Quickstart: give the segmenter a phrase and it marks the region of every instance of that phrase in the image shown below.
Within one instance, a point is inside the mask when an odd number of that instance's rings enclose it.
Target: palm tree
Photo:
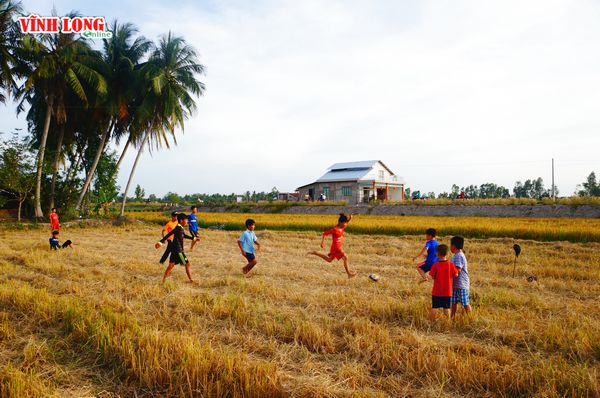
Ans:
[[[3,32],[0,36],[0,103],[4,103],[7,98],[11,96],[11,92],[15,84],[15,77],[13,71],[16,62],[14,50],[18,44],[19,36],[19,32],[16,28],[14,17],[21,12],[21,3],[10,0],[0,0],[0,32]]]
[[[28,35],[23,38],[23,44],[19,50],[20,56],[20,72],[25,78],[25,82],[18,88],[17,95],[21,100],[17,109],[21,112],[24,108],[24,102],[35,103],[40,101],[46,105],[45,115],[38,153],[35,195],[35,215],[37,219],[43,217],[41,205],[41,183],[46,145],[51,119],[55,120],[57,125],[63,124],[66,120],[65,96],[73,93],[82,103],[85,108],[89,105],[89,95],[101,97],[106,94],[106,83],[103,77],[93,67],[97,62],[99,54],[91,49],[84,39],[76,39],[73,34],[50,35],[45,34],[38,37]],[[34,96],[42,96],[37,101]]]
[[[103,131],[99,145],[76,204],[76,209],[80,208],[96,170],[99,161],[110,139],[111,133],[116,130],[122,135],[130,120],[130,112],[129,103],[133,101],[137,93],[133,90],[134,74],[139,65],[141,60],[151,47],[151,42],[142,37],[132,38],[138,31],[133,25],[128,23],[119,25],[116,20],[112,28],[113,36],[109,39],[104,39],[104,47],[102,63],[102,73],[107,82],[108,93],[101,108],[106,112],[105,116],[109,121],[108,128]]]
[[[145,146],[160,148],[163,144],[168,147],[167,133],[174,137],[175,128],[178,127],[184,130],[184,121],[195,112],[196,106],[193,96],[201,96],[205,89],[205,85],[196,79],[196,75],[204,73],[204,67],[197,62],[197,55],[194,49],[185,43],[184,39],[180,37],[173,37],[170,31],[167,35],[162,37],[147,62],[141,70],[142,82],[148,85],[145,91],[145,95],[136,111],[132,125],[133,130],[137,137],[143,137],[139,142],[139,148],[124,192],[120,215],[124,216],[127,194],[131,185],[136,168]]]

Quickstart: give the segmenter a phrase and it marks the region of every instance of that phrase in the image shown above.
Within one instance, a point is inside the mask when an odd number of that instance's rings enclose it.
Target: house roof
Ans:
[[[365,178],[378,163],[381,164],[392,176],[396,176],[384,163],[378,160],[369,160],[367,161],[362,161],[339,163],[334,164],[328,168],[328,171],[313,183],[304,185],[298,188],[303,188],[314,183],[329,182],[345,182],[343,181],[354,182],[359,181]],[[401,179],[396,182],[402,183]]]

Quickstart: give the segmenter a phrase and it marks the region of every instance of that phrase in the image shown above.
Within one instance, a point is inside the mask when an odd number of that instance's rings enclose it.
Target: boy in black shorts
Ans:
[[[432,307],[430,315],[431,320],[435,321],[438,309],[442,309],[445,316],[449,319],[450,315],[451,301],[453,293],[453,279],[459,274],[458,270],[453,263],[447,260],[448,250],[448,245],[443,244],[436,247],[436,252],[438,261],[433,264],[429,273],[430,277],[433,279],[432,298]]]
[[[170,274],[172,269],[177,264],[185,266],[187,276],[190,282],[195,283],[192,278],[190,270],[190,263],[184,252],[184,239],[195,241],[196,238],[185,234],[184,228],[187,224],[187,216],[182,213],[177,215],[177,219],[178,223],[176,227],[159,241],[154,245],[157,249],[161,247],[164,242],[172,236],[173,236],[173,240],[171,244],[171,251],[169,264],[164,274],[162,281],[164,283],[166,279]]]

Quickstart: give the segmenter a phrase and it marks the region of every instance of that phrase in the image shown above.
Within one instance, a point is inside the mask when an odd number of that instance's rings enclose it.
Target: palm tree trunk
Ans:
[[[18,206],[18,218],[17,220],[19,224],[21,221],[21,212],[22,206],[24,199],[22,201],[19,197]]]
[[[134,162],[123,196],[123,199],[120,212],[120,217],[124,216],[126,202],[127,198],[127,194],[129,189],[139,160],[149,138],[150,134],[151,133],[147,132],[141,144]]]
[[[54,208],[55,204],[55,189],[58,173],[61,158],[62,146],[64,135],[65,125],[61,125],[58,139],[53,173],[50,190],[50,208]]]
[[[86,193],[90,185],[101,156],[103,154],[107,141],[107,139],[114,126],[114,122],[113,120],[107,130],[103,133],[100,144],[90,169],[87,174],[86,180],[82,189],[75,208],[80,209],[82,203]]]
[[[48,98],[44,127],[41,139],[40,146],[38,154],[37,171],[36,179],[35,198],[35,217],[39,219],[43,217],[43,212],[41,206],[41,183],[43,171],[43,165],[45,152],[45,148],[47,140],[51,117],[52,108],[54,99],[52,93]]]
[[[116,173],[117,173],[124,158],[131,141],[131,136],[130,136],[127,141],[125,146],[124,147],[122,152],[116,165],[115,172]]]

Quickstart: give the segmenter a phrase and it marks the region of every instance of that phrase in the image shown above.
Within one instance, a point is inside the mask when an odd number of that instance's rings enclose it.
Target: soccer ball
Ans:
[[[374,274],[374,273],[369,275],[369,279],[374,282],[375,282],[379,281],[380,277],[378,274]]]

